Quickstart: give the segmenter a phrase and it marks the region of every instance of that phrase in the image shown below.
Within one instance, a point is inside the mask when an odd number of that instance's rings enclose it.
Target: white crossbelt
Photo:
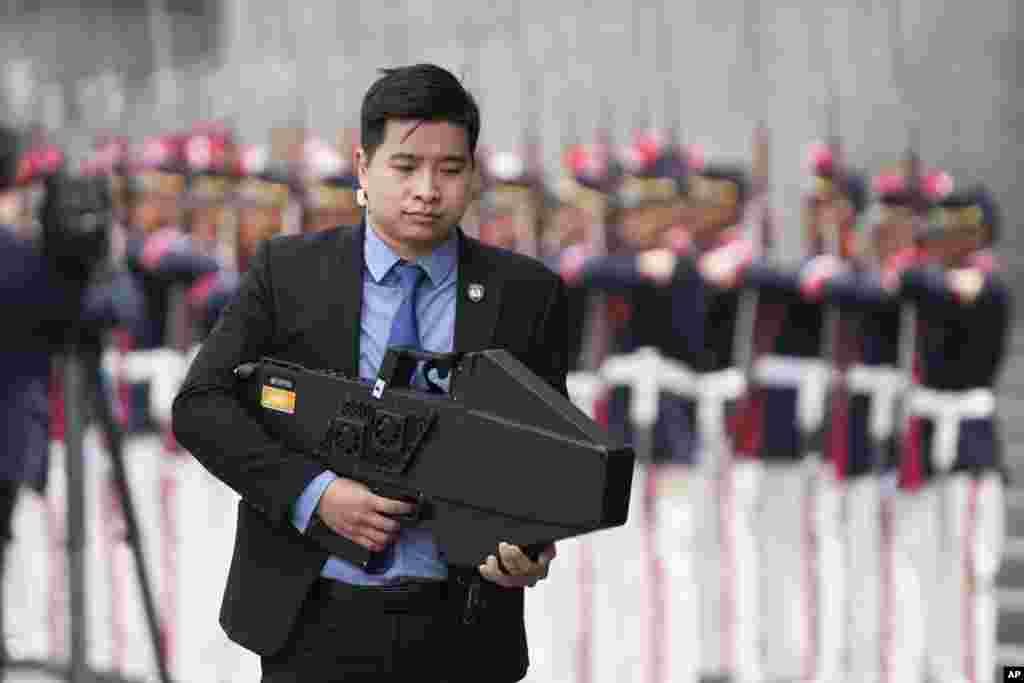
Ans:
[[[636,427],[642,429],[651,427],[657,421],[659,394],[663,387],[662,376],[665,360],[657,350],[651,347],[642,347],[630,353],[611,356],[604,361],[598,371],[598,375],[607,387],[623,386],[630,388],[630,420]]]
[[[599,385],[588,379],[578,377],[574,379],[575,390],[579,396],[593,395],[601,384],[605,387],[623,386],[631,388],[630,420],[639,428],[650,428],[657,420],[659,395],[662,391],[691,399],[697,403],[697,419],[701,437],[707,450],[719,452],[728,445],[724,421],[726,402],[740,397],[745,389],[745,377],[736,367],[718,371],[699,373],[680,361],[665,357],[652,347],[642,347],[631,353],[612,356],[605,360],[598,372]]]
[[[813,433],[819,428],[824,418],[824,408],[830,380],[829,366],[819,358],[796,357],[767,354],[758,357],[754,364],[754,378],[762,386],[778,388],[792,388],[797,390],[797,414],[799,423],[804,433]]]
[[[866,365],[856,364],[847,369],[845,380],[850,393],[870,398],[869,411],[869,431],[875,442],[883,442],[892,435],[894,427],[895,403],[907,386],[908,382],[906,374],[893,366],[885,365]]]
[[[940,391],[923,387],[915,387],[910,394],[908,405],[910,413],[919,417],[930,419],[935,426],[935,438],[933,448],[935,466],[941,471],[948,471],[953,465],[956,458],[961,422],[968,419],[982,419],[992,417],[995,412],[995,395],[988,387],[962,391]]]

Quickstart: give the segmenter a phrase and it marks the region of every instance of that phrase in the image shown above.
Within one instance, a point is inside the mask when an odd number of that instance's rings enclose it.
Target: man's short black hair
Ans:
[[[384,138],[387,121],[393,119],[443,121],[465,128],[469,145],[470,161],[474,158],[480,127],[480,114],[475,100],[452,73],[441,67],[431,64],[415,65],[381,70],[382,76],[367,91],[361,107],[361,144],[371,160]]]

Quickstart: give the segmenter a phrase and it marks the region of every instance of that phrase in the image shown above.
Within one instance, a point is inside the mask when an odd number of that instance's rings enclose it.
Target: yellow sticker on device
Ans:
[[[294,414],[296,397],[295,392],[266,385],[262,386],[261,401],[261,405],[265,408],[289,414]]]

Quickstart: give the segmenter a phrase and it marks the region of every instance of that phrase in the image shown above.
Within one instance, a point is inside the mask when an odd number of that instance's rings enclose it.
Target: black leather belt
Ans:
[[[446,602],[448,591],[448,583],[444,581],[429,581],[409,582],[395,585],[373,586],[354,585],[330,579],[321,578],[316,581],[315,591],[318,597],[342,601],[354,606],[365,604],[367,608],[397,613],[436,613]]]
[[[414,581],[393,585],[373,586],[355,585],[321,577],[315,583],[314,596],[323,599],[342,601],[354,606],[363,606],[388,613],[409,614],[436,614],[449,609],[467,625],[477,621],[480,610],[486,607],[488,590],[495,590],[475,570],[469,571],[450,568],[448,581]]]

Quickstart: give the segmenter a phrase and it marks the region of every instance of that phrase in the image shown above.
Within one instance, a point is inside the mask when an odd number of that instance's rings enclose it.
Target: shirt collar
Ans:
[[[367,268],[374,281],[379,284],[401,258],[382,240],[367,218],[364,246],[364,260]],[[456,265],[458,252],[458,230],[454,229],[449,238],[428,255],[418,258],[415,263],[423,268],[433,286],[437,286],[448,277]]]

